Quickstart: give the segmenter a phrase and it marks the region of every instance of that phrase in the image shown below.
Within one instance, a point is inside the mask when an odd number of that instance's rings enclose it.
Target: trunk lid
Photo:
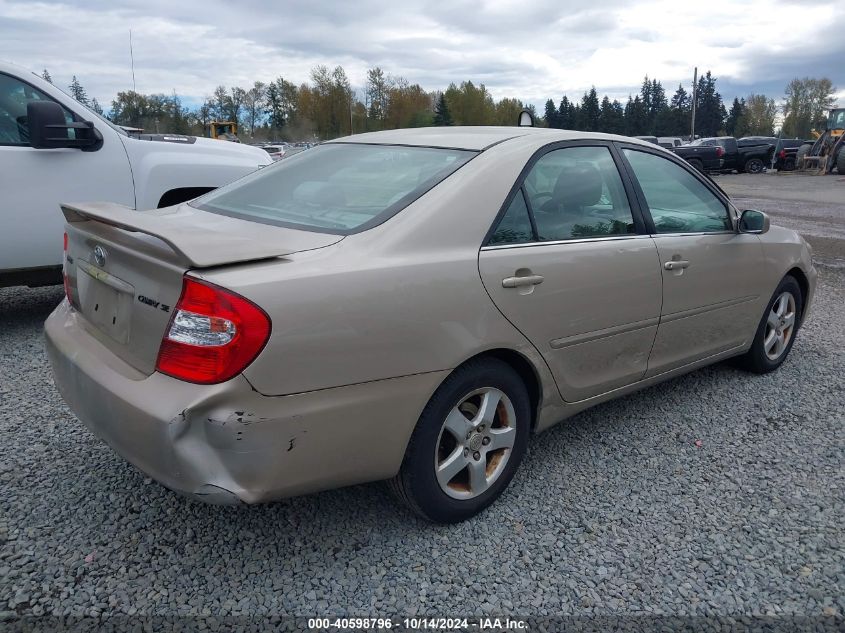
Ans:
[[[146,375],[153,374],[161,342],[181,293],[183,276],[188,270],[229,265],[286,256],[299,251],[325,247],[342,240],[342,236],[296,230],[260,224],[205,212],[186,205],[151,211],[140,212],[115,204],[63,204],[62,209],[66,219],[67,247],[65,270],[72,303],[81,316],[82,325],[104,345],[125,362]]]

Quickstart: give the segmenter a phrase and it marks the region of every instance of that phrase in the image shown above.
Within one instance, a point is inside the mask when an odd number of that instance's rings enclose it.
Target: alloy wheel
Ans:
[[[794,333],[796,316],[796,305],[794,296],[789,292],[782,292],[774,302],[767,318],[766,329],[763,345],[766,355],[771,361],[776,361],[785,351]]]
[[[503,472],[513,449],[517,433],[515,414],[512,402],[504,392],[491,386],[472,391],[462,398],[450,411],[442,425],[435,450],[434,463],[436,477],[442,491],[453,498],[462,500],[474,498],[484,493]]]

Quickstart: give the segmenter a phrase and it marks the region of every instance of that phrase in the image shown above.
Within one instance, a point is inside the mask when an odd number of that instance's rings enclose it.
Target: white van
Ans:
[[[247,174],[271,162],[270,155],[258,148],[222,141],[178,135],[146,135],[130,136],[122,129],[94,113],[43,79],[17,66],[0,62],[0,177],[3,183],[0,198],[0,287],[18,285],[48,285],[61,282],[62,242],[64,219],[59,204],[64,202],[109,201],[140,210],[167,206],[186,201]]]

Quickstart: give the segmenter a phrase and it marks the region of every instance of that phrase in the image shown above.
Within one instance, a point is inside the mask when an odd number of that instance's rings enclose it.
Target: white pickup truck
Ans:
[[[63,217],[59,203],[87,201],[109,201],[140,210],[157,208],[183,202],[236,179],[270,163],[272,158],[262,149],[223,141],[179,135],[131,135],[85,107],[48,82],[20,67],[0,62],[0,286],[61,284]]]

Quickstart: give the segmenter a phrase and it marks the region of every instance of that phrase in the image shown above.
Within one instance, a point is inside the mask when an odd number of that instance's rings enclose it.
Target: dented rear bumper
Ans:
[[[145,376],[118,358],[89,332],[79,316],[65,301],[49,316],[45,327],[47,346],[57,387],[72,410],[86,426],[133,465],[172,490],[212,503],[254,503],[391,477],[398,471],[409,437],[424,406],[447,372],[435,372],[272,398],[256,393],[242,375],[220,385],[194,385],[157,373]]]

